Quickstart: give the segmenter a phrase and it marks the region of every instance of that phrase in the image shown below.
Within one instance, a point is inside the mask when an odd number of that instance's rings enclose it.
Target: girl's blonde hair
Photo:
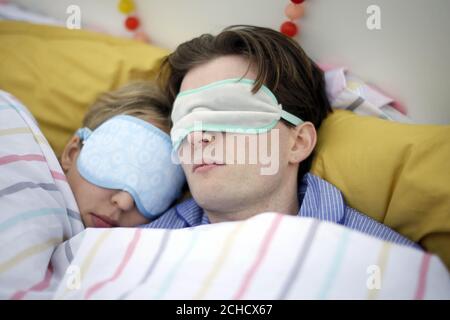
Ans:
[[[158,88],[155,84],[147,81],[140,81],[127,84],[116,90],[102,94],[94,103],[88,111],[83,120],[83,127],[87,127],[93,131],[104,122],[117,115],[123,114],[137,117],[150,122],[163,131],[169,134],[171,122],[170,119],[171,109],[171,105],[166,97]],[[186,199],[191,197],[187,183],[186,183],[183,189],[183,193],[176,203],[179,203]]]
[[[164,132],[169,133],[170,129],[170,119],[171,107],[168,100],[153,83],[144,81],[130,83],[116,90],[102,94],[93,104],[86,114],[83,120],[83,126],[88,128],[94,130],[104,122],[117,115],[123,114],[137,117],[150,122]]]

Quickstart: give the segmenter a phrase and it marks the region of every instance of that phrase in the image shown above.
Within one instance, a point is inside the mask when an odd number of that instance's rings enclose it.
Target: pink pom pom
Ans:
[[[286,6],[285,10],[285,14],[289,19],[294,20],[301,18],[304,14],[304,5],[300,5],[292,3],[290,3]]]
[[[133,39],[147,43],[150,43],[150,40],[148,36],[145,32],[141,31],[136,31],[134,35],[133,34]]]

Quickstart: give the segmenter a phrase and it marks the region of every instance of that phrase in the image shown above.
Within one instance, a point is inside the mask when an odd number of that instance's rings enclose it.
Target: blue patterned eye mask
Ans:
[[[133,198],[137,208],[145,217],[152,219],[163,213],[181,194],[185,179],[184,173],[180,165],[172,163],[172,146],[169,135],[147,122],[135,117],[124,115],[118,115],[105,122],[93,131],[87,128],[78,129],[77,134],[84,143],[77,161],[77,168],[82,177],[91,183],[103,188],[123,190],[128,192]]]

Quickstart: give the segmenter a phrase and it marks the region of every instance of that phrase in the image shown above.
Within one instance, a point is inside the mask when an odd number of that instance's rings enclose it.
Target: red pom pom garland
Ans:
[[[290,21],[287,21],[282,24],[280,29],[281,33],[282,33],[290,37],[294,37],[298,32],[298,29],[296,24]]]
[[[304,0],[291,0],[285,8],[285,15],[289,20],[282,23],[280,27],[280,32],[286,35],[286,36],[293,37],[297,35],[299,31],[299,27],[297,25],[294,21],[300,19],[304,14]]]
[[[133,0],[119,0],[117,7],[118,11],[127,16],[124,22],[124,26],[128,31],[133,32],[133,38],[140,41],[149,42],[149,38],[144,31],[138,30],[141,24],[139,18],[137,17],[135,4]]]
[[[127,29],[132,31],[136,30],[139,26],[140,23],[138,18],[134,16],[128,16],[125,21],[125,25]]]

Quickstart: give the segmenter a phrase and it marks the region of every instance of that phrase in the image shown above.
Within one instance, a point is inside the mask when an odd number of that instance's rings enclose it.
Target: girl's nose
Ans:
[[[128,211],[134,208],[135,204],[133,197],[127,192],[125,191],[117,191],[112,197],[112,203],[117,207],[123,211]]]

